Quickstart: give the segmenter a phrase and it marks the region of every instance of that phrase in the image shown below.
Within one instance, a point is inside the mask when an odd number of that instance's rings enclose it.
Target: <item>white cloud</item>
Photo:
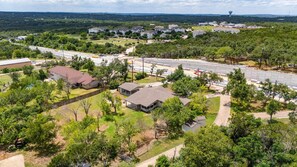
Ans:
[[[242,14],[266,13],[277,14],[287,14],[291,11],[297,11],[297,0],[0,0],[0,10],[9,10],[32,11],[49,11],[82,12],[97,12],[140,13],[145,12],[176,13],[225,13],[229,10],[233,10],[235,13]]]

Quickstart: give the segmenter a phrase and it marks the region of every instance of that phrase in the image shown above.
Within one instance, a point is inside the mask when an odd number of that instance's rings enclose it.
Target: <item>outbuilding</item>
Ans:
[[[8,69],[15,68],[23,68],[21,67],[32,65],[32,63],[30,59],[28,58],[24,58],[20,59],[13,59],[0,61],[0,70],[2,70],[6,68]]]

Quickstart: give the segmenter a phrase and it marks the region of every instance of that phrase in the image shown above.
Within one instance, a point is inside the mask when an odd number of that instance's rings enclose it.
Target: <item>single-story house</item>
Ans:
[[[149,87],[147,88],[143,88],[138,91],[127,98],[125,99],[126,105],[126,106],[135,110],[140,110],[145,112],[149,112],[156,108],[161,106],[163,102],[165,102],[167,99],[175,97],[173,93],[173,92],[170,91],[162,87]],[[185,105],[188,105],[190,101],[190,99],[184,98],[180,98],[181,102]]]
[[[219,27],[215,27],[217,28],[213,28],[212,32],[222,32],[234,34],[237,34],[241,31],[238,29],[233,28]]]
[[[190,132],[194,132],[198,129],[202,127],[206,126],[206,117],[204,116],[199,116],[194,119],[187,122],[182,126],[182,130],[185,132],[192,131]]]
[[[56,81],[60,79],[62,79],[72,85],[72,87],[81,87],[85,89],[89,89],[93,88],[98,87],[99,83],[99,81],[95,78],[86,73],[81,72],[71,68],[63,66],[58,66],[54,67],[49,70],[50,74],[50,78]]]
[[[28,58],[24,58],[20,59],[16,59],[6,60],[0,61],[0,70],[7,68],[7,69],[16,68],[23,68],[21,67],[32,65],[32,63],[30,59]]]
[[[202,30],[194,30],[192,33],[194,38],[197,38],[195,37],[200,36],[206,34],[206,32]]]
[[[141,88],[143,87],[135,83],[131,83],[125,82],[127,83],[124,83],[118,87],[118,90],[120,94],[127,96],[129,96],[137,92],[137,90],[138,92],[140,88]]]

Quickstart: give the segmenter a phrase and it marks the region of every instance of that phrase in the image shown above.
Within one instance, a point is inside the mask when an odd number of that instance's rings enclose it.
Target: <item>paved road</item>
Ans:
[[[231,72],[236,68],[241,68],[245,74],[248,80],[252,80],[263,81],[268,78],[274,82],[276,80],[280,82],[296,88],[297,90],[297,75],[292,73],[287,73],[272,71],[267,71],[259,70],[241,65],[230,65],[222,64],[200,60],[186,59],[167,59],[149,58],[145,58],[146,65],[145,69],[146,73],[150,71],[149,63],[155,63],[160,66],[168,67],[168,69],[173,69],[164,74],[165,76],[169,74],[174,71],[174,70],[178,65],[182,64],[184,68],[188,70],[192,75],[192,71],[198,69],[202,70],[211,71],[224,75]],[[109,62],[118,57],[124,57],[124,54],[116,55],[105,56],[97,58],[94,58],[95,54],[79,52],[71,51],[65,51],[53,49],[42,47],[33,46],[29,46],[29,48],[34,49],[38,48],[42,52],[51,52],[55,55],[59,57],[63,57],[70,59],[72,56],[77,55],[83,57],[90,58],[94,61],[97,66],[103,61],[107,61]],[[142,65],[138,65],[134,67],[137,70],[142,70]],[[126,52],[129,53],[135,49],[133,48],[128,48]],[[135,61],[141,62],[141,58],[136,58]]]
[[[288,114],[293,111],[280,111],[282,112],[277,112],[274,116],[273,114],[273,118],[283,119],[284,118],[289,118]],[[266,119],[270,119],[270,117],[267,113],[263,112],[264,113],[253,113],[253,115],[257,118]]]
[[[52,54],[58,57],[65,57],[65,59],[71,59],[73,55],[74,56],[76,55],[83,58],[89,58],[93,61],[94,61],[96,65],[100,65],[102,63],[100,62],[106,61],[110,62],[114,59],[120,56],[121,55],[116,55],[102,56],[98,57],[98,55],[90,53],[87,53],[72,51],[58,50],[49,48],[34,46],[29,46],[29,48],[33,50],[37,49],[41,51],[42,53],[49,52],[54,53]]]
[[[231,117],[231,111],[230,106],[231,100],[230,96],[226,95],[220,95],[220,107],[219,112],[214,122],[214,124],[218,125],[219,126],[228,126],[228,122],[230,117]]]
[[[294,85],[297,89],[297,75],[292,73],[287,73],[272,71],[267,71],[259,70],[241,65],[230,65],[211,62],[204,61],[202,60],[178,59],[166,59],[150,58],[146,58],[145,61],[149,63],[156,63],[160,65],[170,66],[172,67],[176,67],[181,64],[182,64],[184,68],[188,69],[195,70],[199,68],[201,70],[212,71],[220,74],[225,75],[230,72],[237,68],[241,68],[242,70],[245,74],[248,80],[252,80],[263,81],[267,78],[268,78],[273,81],[278,81],[293,87]]]

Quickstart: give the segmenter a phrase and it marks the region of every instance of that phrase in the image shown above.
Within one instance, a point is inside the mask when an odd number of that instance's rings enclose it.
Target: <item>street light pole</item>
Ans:
[[[144,56],[142,56],[142,72],[144,76]]]
[[[134,82],[134,61],[132,59],[132,82]]]

